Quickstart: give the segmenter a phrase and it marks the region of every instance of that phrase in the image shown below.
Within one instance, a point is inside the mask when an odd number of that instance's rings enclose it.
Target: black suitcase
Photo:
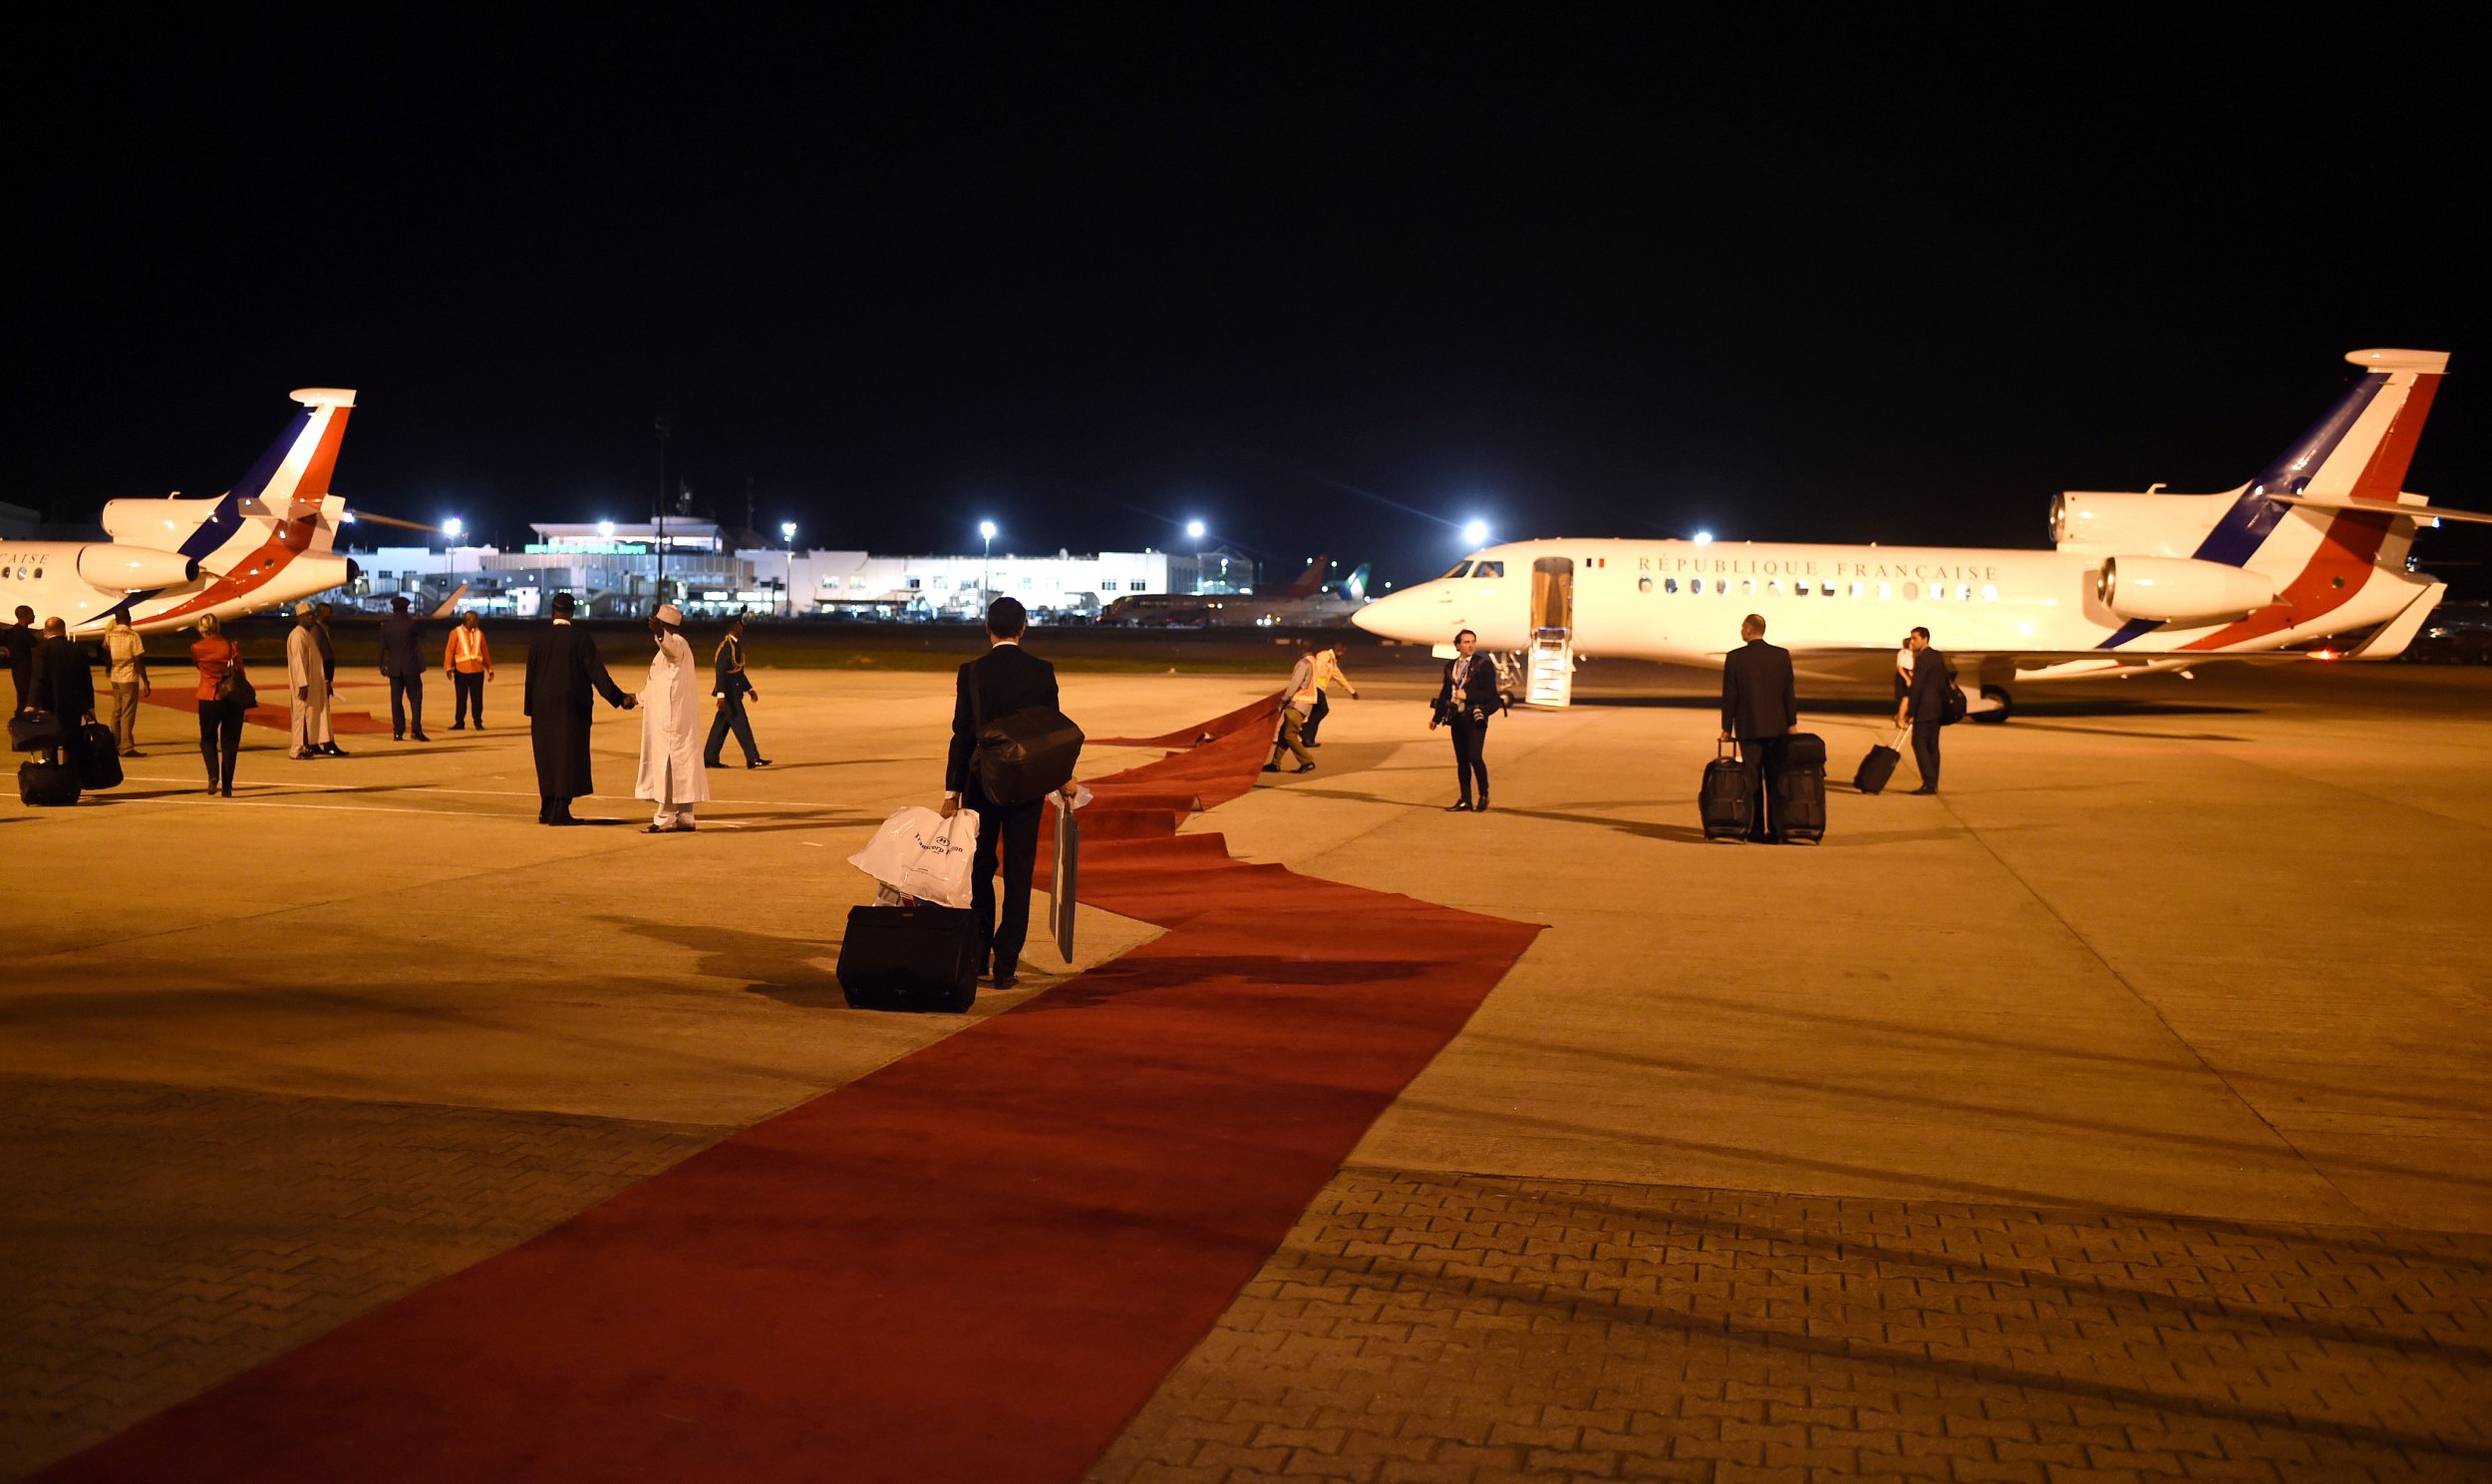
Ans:
[[[1900,761],[1900,743],[1903,734],[1899,732],[1894,745],[1883,743],[1874,745],[1855,771],[1854,783],[1855,789],[1867,794],[1880,793],[1891,779]]]
[[[835,972],[848,1006],[861,1009],[964,1014],[973,1004],[985,949],[974,910],[926,905],[904,906],[859,905],[851,908]]]
[[[1756,764],[1719,753],[1706,765],[1700,792],[1700,812],[1705,833],[1708,840],[1746,839],[1752,830],[1751,770]]]
[[[1777,837],[1785,843],[1820,843],[1826,825],[1826,787],[1823,766],[1815,764],[1794,764],[1787,761],[1777,772],[1774,782],[1773,822]]]
[[[86,791],[119,787],[124,781],[124,771],[119,757],[117,741],[111,729],[101,724],[90,724],[83,728],[84,748],[81,757],[81,784]]]
[[[1791,733],[1783,740],[1783,760],[1786,765],[1824,767],[1827,757],[1824,741],[1816,734]]]
[[[57,807],[77,804],[80,794],[79,778],[67,765],[36,760],[21,763],[18,774],[21,802],[32,807]]]

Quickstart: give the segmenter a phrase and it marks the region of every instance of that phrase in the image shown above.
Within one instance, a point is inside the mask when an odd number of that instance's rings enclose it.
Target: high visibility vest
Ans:
[[[483,666],[484,652],[484,637],[480,629],[471,631],[463,626],[452,631],[450,643],[452,665],[454,669],[464,665],[469,665],[480,671]]]

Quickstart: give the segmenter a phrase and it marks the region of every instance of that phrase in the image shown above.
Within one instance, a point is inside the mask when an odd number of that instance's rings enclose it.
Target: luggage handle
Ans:
[[[1727,748],[1727,759],[1735,761],[1742,759],[1737,740],[1724,741],[1717,738],[1716,760],[1723,760]]]

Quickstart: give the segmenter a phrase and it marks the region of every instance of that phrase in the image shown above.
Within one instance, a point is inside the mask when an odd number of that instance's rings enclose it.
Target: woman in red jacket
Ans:
[[[198,626],[200,637],[189,650],[200,677],[196,695],[201,754],[206,764],[209,793],[232,796],[232,782],[246,708],[229,694],[232,687],[247,684],[238,644],[223,634],[215,615],[202,616]]]

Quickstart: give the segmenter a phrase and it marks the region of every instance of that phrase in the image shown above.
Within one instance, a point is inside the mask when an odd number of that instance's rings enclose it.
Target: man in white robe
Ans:
[[[694,805],[710,797],[704,763],[700,704],[704,688],[691,647],[681,634],[683,616],[673,604],[662,604],[648,622],[658,646],[645,687],[637,698],[643,725],[636,797],[656,801],[657,809],[647,833],[686,832],[696,829]]]
[[[328,720],[330,693],[328,674],[313,630],[315,606],[306,600],[295,605],[296,627],[289,633],[286,644],[287,672],[292,701],[289,756],[298,760],[325,755],[332,736]]]

